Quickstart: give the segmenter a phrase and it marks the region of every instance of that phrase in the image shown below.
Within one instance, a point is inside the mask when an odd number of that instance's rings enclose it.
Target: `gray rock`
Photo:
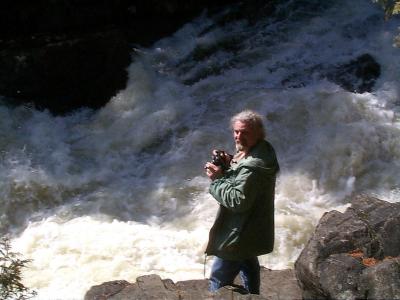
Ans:
[[[371,54],[366,53],[346,62],[334,65],[328,63],[318,64],[304,70],[300,73],[293,73],[291,74],[281,82],[284,87],[293,88],[303,87],[316,77],[321,78],[326,78],[340,86],[347,91],[359,93],[368,92],[372,91],[375,83],[381,75],[381,69],[380,65]]]
[[[357,289],[357,285],[359,274],[365,267],[360,261],[346,254],[335,254],[330,256],[319,265],[320,279],[322,290],[326,291],[328,298],[333,299],[351,300],[360,298],[359,293]]]
[[[360,277],[360,282],[359,286],[361,297],[359,298],[372,299],[400,299],[400,258],[395,258],[393,259],[388,259],[374,266],[369,267],[363,271]]]
[[[208,281],[206,280],[188,280],[186,281],[180,281],[176,283],[175,287],[178,291],[178,293],[182,298],[183,299],[190,299],[191,296],[194,299],[203,299],[212,298],[212,294],[208,291]]]
[[[262,268],[261,273],[261,278],[260,295],[266,299],[277,300],[295,300],[302,299],[302,292],[297,281],[294,270],[290,269],[282,270],[273,270]]]
[[[179,295],[173,290],[168,289],[167,287],[158,275],[145,275],[137,278],[136,284],[132,284],[127,286],[119,293],[114,295],[107,299],[114,300],[132,300],[136,299],[147,300],[156,300],[160,299],[177,300],[179,299]]]
[[[323,215],[314,233],[300,255],[295,264],[296,275],[303,290],[303,298],[308,299],[351,299],[364,298],[369,290],[366,299],[378,299],[374,296],[380,294],[374,290],[380,290],[385,284],[379,285],[378,281],[387,282],[393,282],[392,291],[396,291],[400,286],[400,276],[397,281],[392,279],[387,272],[379,271],[379,276],[372,275],[366,265],[362,264],[362,258],[368,258],[382,266],[377,269],[384,268],[387,263],[380,262],[384,258],[390,256],[400,256],[400,203],[390,203],[368,196],[357,196],[351,201],[352,206],[343,213],[332,211]],[[354,258],[349,254],[357,249],[363,257]],[[400,298],[399,294],[395,298]]]
[[[113,281],[104,283],[100,285],[93,286],[86,294],[85,296],[85,300],[99,300],[108,299],[121,291],[126,287],[132,284],[124,280],[116,280],[118,281]]]
[[[374,85],[376,80],[379,78],[381,71],[380,65],[376,61],[372,55],[367,53],[358,57],[346,64],[340,65],[336,67],[333,71],[327,74],[327,77],[341,86],[348,91],[360,93],[366,92],[370,92]]]

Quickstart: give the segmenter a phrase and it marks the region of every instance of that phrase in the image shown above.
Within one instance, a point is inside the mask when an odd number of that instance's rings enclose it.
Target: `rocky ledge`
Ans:
[[[157,275],[149,275],[138,277],[136,283],[130,283],[126,281],[117,281],[107,282],[97,286],[93,286],[85,295],[85,300],[103,300],[107,299],[112,300],[148,300],[153,299],[174,300],[225,299],[230,299],[235,300],[244,299],[264,299],[268,300],[289,299],[301,299],[301,291],[298,284],[293,270],[282,270],[278,271],[261,268],[261,290],[260,295],[247,295],[242,292],[239,286],[234,288],[230,286],[222,288],[215,293],[207,292],[208,283],[207,279],[181,281],[176,283],[169,279],[163,280]]]
[[[114,299],[112,300],[155,299],[282,299],[288,300],[306,299],[400,299],[400,203],[391,203],[368,196],[358,196],[351,200],[351,206],[343,213],[336,211],[330,211],[323,215],[312,236],[295,263],[295,270],[270,270],[262,267],[261,274],[261,295],[248,295],[242,293],[240,287],[225,287],[214,293],[207,292],[207,280],[189,280],[175,283],[169,279],[163,280],[157,275],[140,276],[134,284],[126,281],[118,281],[108,282],[91,288],[85,295],[85,300]]]

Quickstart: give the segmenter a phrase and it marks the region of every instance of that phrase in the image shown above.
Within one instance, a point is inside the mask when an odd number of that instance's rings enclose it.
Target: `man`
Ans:
[[[210,291],[215,291],[224,285],[232,285],[235,278],[240,272],[244,287],[249,293],[259,294],[260,280],[260,266],[257,256],[272,252],[274,240],[274,200],[276,173],[280,170],[273,147],[266,141],[262,119],[260,115],[252,111],[246,110],[232,117],[231,124],[237,153],[232,157],[223,151],[218,152],[226,165],[227,169],[210,162],[206,163],[205,168],[207,176],[212,180],[209,190],[211,195],[219,202],[220,206],[215,222],[210,231],[206,254],[216,256],[212,268],[210,278]],[[216,149],[212,153],[216,155]]]

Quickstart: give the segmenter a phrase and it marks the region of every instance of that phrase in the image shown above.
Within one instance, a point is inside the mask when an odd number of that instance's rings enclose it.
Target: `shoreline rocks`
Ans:
[[[138,277],[135,283],[130,283],[124,280],[107,282],[100,285],[94,286],[87,292],[84,298],[86,300],[137,300],[159,299],[170,300],[185,300],[194,299],[198,300],[205,299],[230,299],[234,300],[257,299],[271,300],[288,299],[294,300],[301,299],[301,291],[298,284],[293,270],[270,270],[262,267],[261,272],[261,280],[260,295],[256,295],[244,294],[240,287],[235,287],[229,286],[222,288],[215,293],[208,292],[208,280],[204,279],[180,281],[176,283],[169,279],[162,280],[159,276],[155,274]],[[237,281],[238,285],[241,282]]]

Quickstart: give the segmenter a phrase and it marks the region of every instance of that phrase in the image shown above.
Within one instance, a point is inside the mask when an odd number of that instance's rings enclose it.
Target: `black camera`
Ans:
[[[229,168],[229,164],[228,166],[225,159],[225,155],[231,156],[229,154],[225,154],[225,151],[215,150],[215,154],[212,155],[212,159],[211,163],[217,166],[219,166],[224,170],[225,170]]]

